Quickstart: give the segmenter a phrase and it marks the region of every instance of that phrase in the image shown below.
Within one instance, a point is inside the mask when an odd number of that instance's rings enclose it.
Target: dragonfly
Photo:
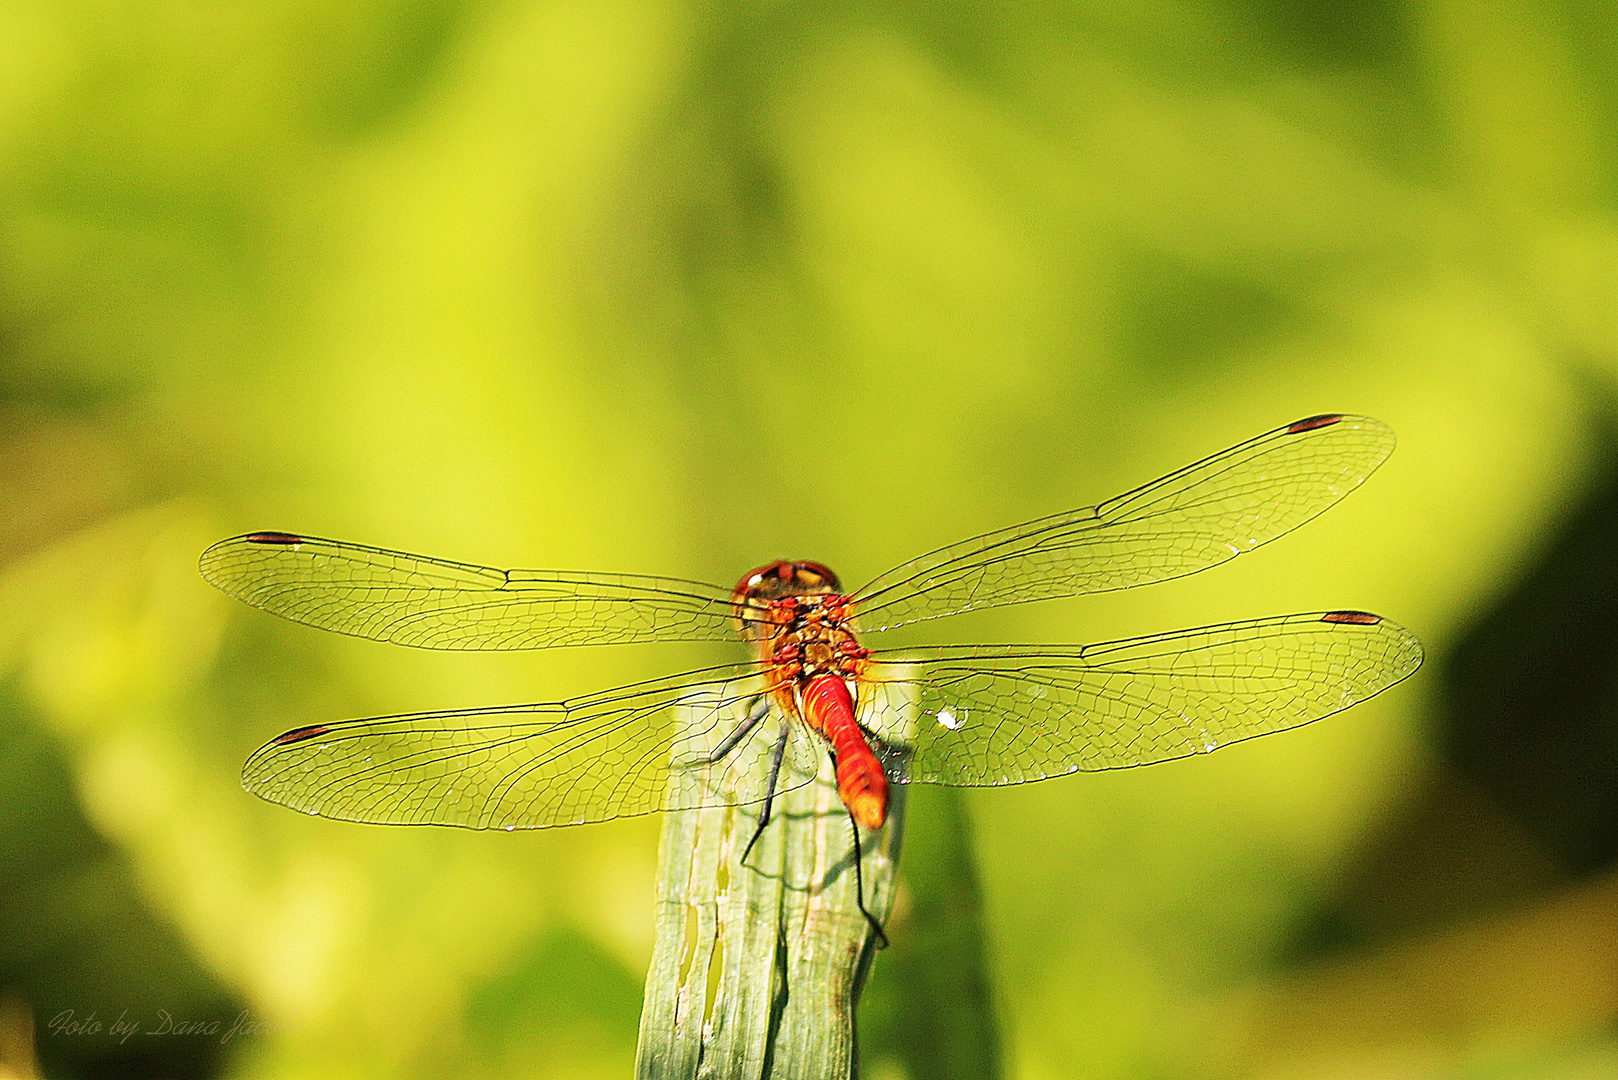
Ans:
[[[1097,505],[1043,517],[928,552],[848,592],[832,569],[813,561],[777,560],[747,573],[733,589],[671,577],[487,567],[282,532],[254,532],[214,544],[200,558],[202,577],[235,598],[298,623],[377,641],[438,650],[512,650],[623,643],[742,640],[751,658],[553,702],[423,712],[310,724],[280,734],[249,756],[242,774],[247,791],[308,814],[357,822],[519,830],[710,806],[759,806],[758,838],[775,795],[812,782],[830,754],[839,795],[858,833],[883,825],[894,783],[1000,787],[1085,771],[1127,768],[1195,755],[1320,719],[1365,701],[1412,674],[1422,662],[1422,645],[1408,630],[1373,613],[1337,609],[1248,620],[1088,645],[957,645],[886,649],[866,645],[897,628],[978,609],[1120,590],[1186,576],[1229,561],[1296,529],[1356,489],[1393,452],[1393,432],[1369,417],[1329,413],[1282,426]]]

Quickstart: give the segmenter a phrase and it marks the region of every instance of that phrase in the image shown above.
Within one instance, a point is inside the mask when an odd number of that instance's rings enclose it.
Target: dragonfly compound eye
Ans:
[[[734,591],[734,598],[737,603],[753,600],[771,602],[801,596],[820,596],[837,594],[841,587],[838,578],[828,567],[814,562],[781,560],[753,570],[741,578]]]

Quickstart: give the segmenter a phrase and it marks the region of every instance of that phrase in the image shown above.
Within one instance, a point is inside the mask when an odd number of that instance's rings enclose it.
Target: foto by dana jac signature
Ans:
[[[103,1021],[94,1010],[82,1017],[71,1007],[57,1012],[45,1026],[52,1037],[102,1037],[125,1043],[132,1037],[184,1037],[218,1039],[221,1044],[252,1036],[284,1034],[291,1025],[255,1018],[246,1009],[229,1019],[200,1019],[178,1016],[165,1009],[159,1009],[149,1016],[133,1016],[127,1009],[111,1022]]]

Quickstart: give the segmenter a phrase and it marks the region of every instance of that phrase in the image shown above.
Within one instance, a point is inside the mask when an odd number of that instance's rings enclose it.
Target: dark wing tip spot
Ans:
[[[1343,418],[1343,414],[1320,414],[1295,421],[1286,428],[1288,434],[1297,434],[1333,425],[1340,422]]]
[[[271,532],[258,532],[246,535],[243,539],[250,543],[278,545],[296,545],[304,543],[304,538],[293,534],[269,531]]]
[[[304,741],[319,736],[328,732],[330,728],[325,725],[312,725],[291,730],[273,739],[271,744],[279,746],[288,745]]]
[[[1383,621],[1381,616],[1361,611],[1345,610],[1329,612],[1323,615],[1319,621],[1333,623],[1363,625],[1375,625]]]

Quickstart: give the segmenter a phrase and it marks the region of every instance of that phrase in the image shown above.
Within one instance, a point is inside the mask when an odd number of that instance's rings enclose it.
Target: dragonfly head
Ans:
[[[798,596],[834,595],[840,592],[840,582],[836,574],[827,567],[816,562],[779,560],[758,568],[743,576],[733,592],[733,600],[739,604],[755,600],[765,602]]]
[[[736,614],[743,636],[749,638],[759,638],[767,635],[770,623],[769,612],[779,601],[802,596],[826,596],[839,594],[841,590],[839,578],[829,568],[816,562],[780,560],[755,569],[742,577],[733,592]]]

